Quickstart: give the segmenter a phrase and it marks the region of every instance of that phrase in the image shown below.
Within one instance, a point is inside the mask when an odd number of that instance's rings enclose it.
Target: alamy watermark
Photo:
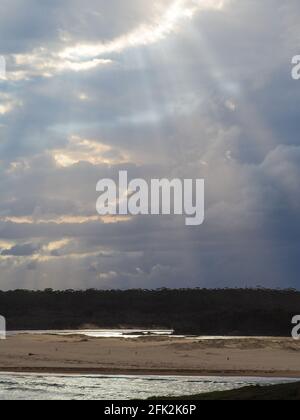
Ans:
[[[292,337],[296,340],[300,340],[300,315],[296,315],[298,316],[294,316],[292,320],[292,325],[293,323],[294,327],[292,330]]]
[[[2,316],[0,316],[0,340],[5,340],[6,338],[6,319]]]
[[[292,58],[292,78],[295,80],[300,80],[300,55],[297,55]]]
[[[135,179],[128,181],[128,171],[120,171],[119,176],[118,185],[113,179],[104,179],[99,181],[96,188],[97,192],[101,193],[97,201],[96,208],[99,215],[104,216],[117,216],[158,215],[180,215],[185,216],[185,224],[188,226],[198,226],[203,224],[205,215],[204,194],[205,184],[203,179],[187,179],[183,180],[177,179],[170,180],[166,179],[153,179],[149,182],[143,179]]]
[[[5,57],[1,56],[0,57],[0,80],[5,80],[6,78],[6,62]]]

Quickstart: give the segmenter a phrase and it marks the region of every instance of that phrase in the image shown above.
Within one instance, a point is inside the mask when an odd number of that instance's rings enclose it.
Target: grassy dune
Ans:
[[[220,392],[216,392],[205,394],[172,398],[168,397],[164,398],[154,398],[154,400],[178,400],[182,401],[199,400],[205,401],[214,400],[214,401],[219,400],[244,400],[267,400],[269,401],[276,400],[295,401],[300,400],[300,382],[297,383],[286,384],[278,385],[261,387],[263,386],[252,386],[246,387],[236,390]]]

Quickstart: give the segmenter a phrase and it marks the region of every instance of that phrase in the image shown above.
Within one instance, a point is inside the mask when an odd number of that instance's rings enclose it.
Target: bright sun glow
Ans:
[[[171,33],[175,31],[177,27],[182,20],[192,19],[195,13],[201,10],[210,9],[221,9],[224,5],[225,0],[175,0],[162,17],[161,17],[151,25],[142,25],[133,31],[106,44],[101,43],[97,44],[80,44],[66,49],[59,53],[59,56],[64,59],[74,60],[81,58],[91,58],[111,53],[120,52],[125,49],[145,45],[153,44],[163,39]]]
[[[61,50],[55,51],[51,51],[44,47],[37,48],[28,54],[15,54],[13,58],[17,67],[15,71],[8,72],[8,80],[22,80],[37,76],[50,77],[63,72],[82,72],[91,70],[98,67],[105,66],[113,64],[113,61],[106,58],[101,60],[101,56],[109,54],[119,53],[127,49],[154,44],[166,38],[166,37],[180,29],[181,25],[190,20],[200,11],[209,10],[217,10],[222,9],[224,5],[228,0],[175,0],[163,15],[158,16],[151,24],[141,24],[130,32],[110,41],[106,43],[81,44],[75,44]]]
[[[69,140],[68,145],[64,148],[51,151],[51,153],[57,165],[61,167],[68,167],[81,162],[89,163],[94,165],[103,164],[113,165],[114,164],[119,164],[130,161],[130,157],[125,153],[119,154],[110,146],[93,140],[81,138],[77,136],[72,136]]]

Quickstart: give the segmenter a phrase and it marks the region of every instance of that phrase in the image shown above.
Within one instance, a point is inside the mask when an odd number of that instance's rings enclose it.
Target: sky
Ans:
[[[300,288],[300,190],[300,120],[299,115],[300,83],[291,78],[291,58],[300,53],[300,4],[298,0],[130,0],[2,0],[0,6],[0,54],[6,58],[7,78],[0,80],[0,289],[83,289],[87,288],[108,289],[178,287],[249,287]],[[100,217],[96,212],[96,185],[100,178],[116,178],[119,170],[127,170],[131,178],[205,178],[206,216],[203,226],[186,227],[181,217]]]

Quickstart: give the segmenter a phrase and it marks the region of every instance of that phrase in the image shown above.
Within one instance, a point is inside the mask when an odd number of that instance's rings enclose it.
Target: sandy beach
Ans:
[[[0,372],[18,372],[82,374],[123,374],[164,375],[251,376],[280,377],[291,377],[300,378],[300,342],[285,338],[248,338],[223,340],[219,339],[206,340],[165,337],[145,337],[136,339],[90,338],[77,335],[68,336],[24,334],[10,337],[5,341],[0,341]]]

